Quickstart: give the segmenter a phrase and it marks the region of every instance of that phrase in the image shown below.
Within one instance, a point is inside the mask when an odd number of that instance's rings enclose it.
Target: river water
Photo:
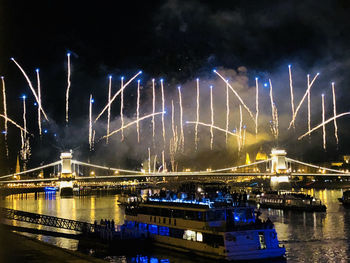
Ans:
[[[312,189],[304,192],[319,198],[327,207],[327,212],[299,212],[268,209],[263,209],[261,219],[269,217],[274,222],[280,242],[285,245],[287,262],[350,262],[350,209],[345,209],[336,199],[342,196],[342,190],[316,190]],[[99,196],[85,196],[70,198],[61,198],[53,194],[49,195],[42,193],[35,198],[34,194],[8,196],[2,201],[2,205],[8,208],[88,222],[100,221],[102,219],[114,219],[116,224],[123,224],[124,211],[118,204],[119,195]],[[200,261],[192,257],[181,255],[175,252],[163,251],[131,255],[114,256],[111,251],[103,257],[112,262],[170,262],[175,263],[186,262],[191,263]],[[38,239],[55,245],[77,251],[78,241],[69,239],[29,234]],[[42,229],[51,229],[44,226],[32,225],[25,223],[13,221],[12,224],[20,226],[30,226]],[[90,253],[95,253],[92,249]]]

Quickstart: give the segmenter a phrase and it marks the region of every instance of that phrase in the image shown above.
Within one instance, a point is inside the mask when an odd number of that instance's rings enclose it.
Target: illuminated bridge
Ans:
[[[242,165],[220,169],[201,171],[192,171],[176,172],[138,171],[108,167],[83,162],[72,159],[72,152],[66,152],[61,154],[61,160],[35,168],[24,171],[6,175],[0,177],[0,185],[9,186],[19,184],[39,183],[49,185],[58,185],[60,189],[67,188],[73,189],[73,183],[105,182],[113,180],[116,181],[125,181],[129,180],[146,181],[159,180],[164,181],[171,178],[184,180],[196,178],[209,181],[222,180],[238,176],[261,177],[268,178],[272,181],[277,182],[287,182],[291,178],[310,176],[311,177],[318,177],[333,176],[338,178],[350,176],[349,172],[319,166],[288,158],[284,150],[273,149],[268,159]]]

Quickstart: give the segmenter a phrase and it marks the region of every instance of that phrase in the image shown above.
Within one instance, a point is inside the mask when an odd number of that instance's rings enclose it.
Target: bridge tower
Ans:
[[[69,152],[63,152],[60,157],[61,159],[61,174],[59,178],[60,180],[59,184],[60,194],[62,196],[72,196],[73,194],[73,181],[74,177],[72,173],[72,153],[71,151]]]
[[[289,164],[286,158],[286,151],[281,149],[272,149],[270,156],[271,156],[270,167],[270,172],[274,174],[275,174],[275,176],[271,176],[271,187],[274,188],[278,187],[280,183],[287,183],[289,182],[289,178],[288,174],[290,173],[290,169]]]

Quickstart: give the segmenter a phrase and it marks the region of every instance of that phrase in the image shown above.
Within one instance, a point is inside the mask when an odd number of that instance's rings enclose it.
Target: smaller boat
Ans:
[[[343,192],[343,196],[340,198],[337,199],[345,206],[349,206],[350,208],[350,190],[345,191]]]
[[[325,212],[327,208],[320,200],[308,195],[302,193],[290,192],[278,193],[280,192],[270,192],[266,193],[257,194],[255,198],[255,202],[260,205],[261,208],[268,208],[288,210],[292,210],[314,212]]]
[[[143,199],[141,196],[123,194],[123,195],[120,196],[118,200],[119,205],[123,206],[136,205],[145,201]]]

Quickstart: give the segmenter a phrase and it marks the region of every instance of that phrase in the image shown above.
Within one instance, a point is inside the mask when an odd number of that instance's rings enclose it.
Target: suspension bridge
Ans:
[[[269,158],[251,163],[225,168],[212,170],[208,169],[204,171],[195,171],[171,172],[163,171],[159,172],[154,170],[145,171],[145,170],[140,171],[123,169],[103,166],[74,160],[72,152],[65,152],[61,153],[60,160],[28,170],[11,174],[0,176],[0,185],[4,186],[25,183],[47,183],[56,184],[61,189],[73,189],[73,183],[85,182],[119,180],[145,180],[153,178],[159,178],[165,180],[165,178],[173,178],[186,180],[188,178],[198,178],[214,180],[214,182],[216,177],[218,180],[238,176],[261,177],[261,176],[268,177],[275,182],[288,182],[289,178],[310,176],[317,177],[333,176],[338,178],[345,177],[350,177],[350,172],[338,170],[307,163],[287,157],[286,151],[279,149],[273,149]]]

